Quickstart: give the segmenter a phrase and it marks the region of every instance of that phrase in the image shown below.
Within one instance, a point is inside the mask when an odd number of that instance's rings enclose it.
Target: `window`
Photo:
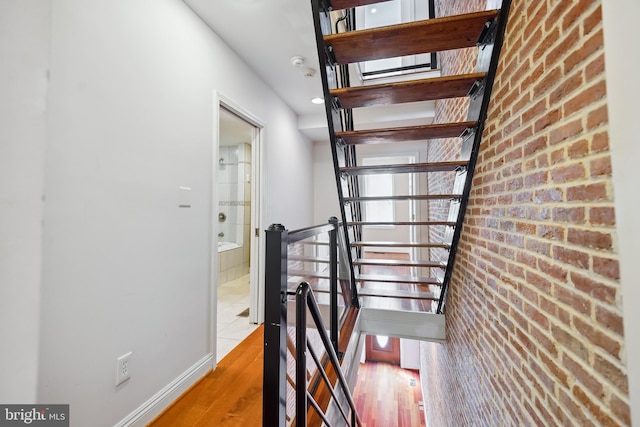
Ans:
[[[364,194],[367,196],[389,196],[394,194],[393,189],[394,180],[392,174],[380,174],[378,175],[364,175]],[[364,213],[365,221],[370,222],[393,222],[395,217],[393,201],[389,200],[373,201],[364,204]]]

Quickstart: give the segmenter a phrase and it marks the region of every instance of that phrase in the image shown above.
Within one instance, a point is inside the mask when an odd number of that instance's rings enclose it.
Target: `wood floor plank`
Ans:
[[[419,405],[422,399],[420,376],[417,371],[403,369],[394,364],[375,362],[367,362],[359,366],[356,385],[354,389],[354,396],[355,404],[364,426],[369,427],[395,426],[412,427],[421,427],[426,425],[424,415]]]

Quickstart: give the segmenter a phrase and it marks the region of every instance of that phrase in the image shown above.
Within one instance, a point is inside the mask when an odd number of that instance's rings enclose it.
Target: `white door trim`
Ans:
[[[215,368],[217,357],[217,310],[218,262],[217,251],[218,235],[217,206],[219,198],[217,187],[218,179],[217,159],[219,158],[219,150],[220,136],[219,127],[221,107],[232,112],[255,127],[252,140],[252,169],[251,198],[252,202],[251,234],[252,238],[251,249],[251,260],[250,317],[249,321],[253,323],[262,323],[264,318],[264,281],[260,279],[264,276],[264,236],[260,231],[256,237],[255,230],[263,230],[264,194],[264,181],[263,170],[264,155],[262,145],[265,122],[254,114],[218,91],[213,92],[213,132],[212,181],[210,213],[211,226],[210,245],[210,287],[211,291],[210,310],[210,319],[209,348],[213,356],[213,364]]]

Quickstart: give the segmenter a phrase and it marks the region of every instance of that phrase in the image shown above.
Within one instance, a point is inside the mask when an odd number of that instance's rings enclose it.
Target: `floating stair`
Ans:
[[[343,64],[425,53],[472,47],[482,42],[482,37],[486,32],[487,25],[498,15],[496,10],[426,20],[385,27],[354,31],[326,36],[324,40],[327,47],[331,51],[338,64]]]
[[[349,260],[355,268],[354,285],[365,307],[371,302],[377,310],[385,306],[442,313],[472,181],[510,4],[510,0],[502,0],[502,10],[488,10],[454,16],[444,16],[370,29],[356,28],[354,8],[380,2],[364,0],[312,0],[322,78],[333,160],[346,242],[349,248]],[[360,67],[349,66],[375,60],[429,54],[432,59],[438,52],[477,47],[477,56],[474,60],[475,72],[431,77],[407,76],[396,70],[387,74],[383,83],[375,83],[375,79],[352,79],[350,74]],[[469,97],[469,107],[466,119],[450,123],[424,123],[419,125],[390,127],[381,122],[358,128],[355,111],[367,107],[384,108],[388,105],[458,98]],[[406,157],[408,142],[421,153],[411,164],[362,165],[359,149],[364,146],[386,146],[380,157]],[[388,174],[413,182],[407,191],[394,190],[389,194],[365,190],[370,176]],[[447,138],[457,138],[460,143],[457,154],[445,161],[430,158],[429,146]],[[412,208],[411,212],[397,218],[384,219],[366,214],[367,209],[375,209],[381,203],[389,203],[396,209]],[[434,194],[427,191],[431,180],[450,183],[451,188]],[[382,234],[393,235],[395,229],[397,238],[381,239]],[[352,87],[351,80],[360,82]],[[393,148],[403,142],[402,148]]]

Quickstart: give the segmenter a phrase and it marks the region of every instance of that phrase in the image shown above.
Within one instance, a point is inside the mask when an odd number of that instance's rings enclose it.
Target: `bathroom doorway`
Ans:
[[[217,199],[214,204],[215,241],[217,274],[215,298],[216,302],[216,362],[220,360],[232,349],[255,329],[259,320],[257,272],[259,265],[257,261],[259,241],[259,233],[255,233],[259,223],[259,151],[260,128],[236,110],[220,102],[218,115],[219,131],[216,165],[217,170],[216,189]]]

